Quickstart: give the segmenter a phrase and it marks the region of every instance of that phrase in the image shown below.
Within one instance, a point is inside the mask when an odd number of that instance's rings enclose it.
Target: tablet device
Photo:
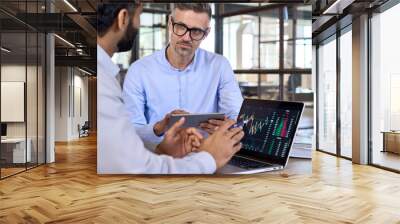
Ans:
[[[202,114],[198,113],[196,114],[172,114],[169,120],[168,127],[168,129],[176,122],[182,117],[185,117],[185,122],[182,127],[184,128],[193,127],[199,127],[201,123],[202,123],[206,122],[211,119],[222,120],[224,119],[225,115],[224,113],[206,113]]]

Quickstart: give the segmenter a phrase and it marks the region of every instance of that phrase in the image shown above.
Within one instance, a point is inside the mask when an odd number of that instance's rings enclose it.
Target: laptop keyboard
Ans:
[[[269,164],[260,162],[243,158],[241,157],[233,157],[229,162],[229,164],[242,168],[247,169],[252,169],[259,168],[270,167],[273,165]]]

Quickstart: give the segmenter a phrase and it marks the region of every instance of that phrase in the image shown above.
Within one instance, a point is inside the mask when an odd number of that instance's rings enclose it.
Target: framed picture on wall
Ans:
[[[25,82],[1,82],[1,122],[24,122],[24,114],[25,110],[24,106],[25,98]]]

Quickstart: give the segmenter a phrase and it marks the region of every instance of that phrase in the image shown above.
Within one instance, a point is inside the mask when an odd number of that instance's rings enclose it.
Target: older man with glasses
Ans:
[[[171,114],[188,113],[206,113],[219,112],[224,113],[228,119],[236,119],[243,100],[239,87],[231,67],[227,59],[222,56],[204,50],[199,48],[200,44],[207,36],[210,31],[211,9],[210,5],[206,3],[176,3],[169,18],[168,28],[169,32],[169,43],[165,48],[137,61],[130,66],[123,87],[123,98],[129,112],[131,121],[135,126],[140,136],[148,143],[156,143],[160,141],[167,128],[168,121]],[[220,120],[210,120],[200,125],[202,129],[211,134],[224,122]]]

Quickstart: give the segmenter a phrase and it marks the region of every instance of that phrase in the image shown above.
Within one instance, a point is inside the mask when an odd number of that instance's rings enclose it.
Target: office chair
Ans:
[[[89,121],[85,121],[84,126],[83,124],[81,128],[79,124],[78,126],[79,134],[79,138],[82,137],[87,137],[89,134],[90,124],[89,126]]]

